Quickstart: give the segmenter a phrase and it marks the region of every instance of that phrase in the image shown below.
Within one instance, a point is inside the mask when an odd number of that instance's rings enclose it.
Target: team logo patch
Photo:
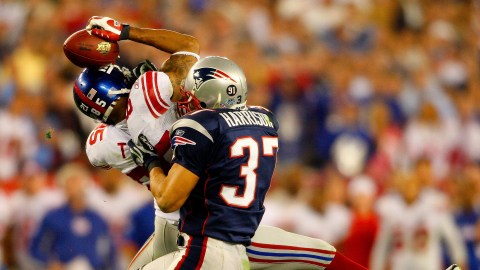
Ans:
[[[179,145],[196,145],[196,142],[193,141],[184,137],[180,136],[175,136],[171,139],[171,143],[173,147],[175,147]]]
[[[232,81],[236,83],[236,81],[229,76],[224,72],[218,69],[212,68],[202,68],[194,70],[194,77],[196,89],[197,89],[204,83],[210,80],[215,79],[227,79]]]

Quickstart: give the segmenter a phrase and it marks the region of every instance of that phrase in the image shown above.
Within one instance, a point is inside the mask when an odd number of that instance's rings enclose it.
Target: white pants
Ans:
[[[170,223],[165,219],[161,217],[155,216],[155,228],[154,233],[150,236],[142,247],[137,253],[132,260],[127,270],[136,270],[160,257],[170,253],[178,250],[177,242],[177,237],[179,232],[177,226]]]
[[[172,270],[176,269],[185,270],[193,269],[210,270],[246,270],[250,269],[245,247],[240,244],[234,244],[208,237],[192,237],[184,233],[180,234],[184,238],[185,246],[179,247],[179,250],[163,256],[142,268],[144,270],[156,270],[161,269]]]
[[[259,226],[254,235],[251,245],[247,247],[247,255],[250,262],[251,270],[324,270],[331,262],[335,255],[336,249],[328,243],[322,240],[292,233],[286,231],[275,227],[267,226]]]
[[[275,227],[265,226],[259,226],[252,240],[252,245],[247,248],[247,255],[250,261],[250,266],[252,270],[322,270],[330,263],[334,256],[335,248],[328,243],[322,240],[292,233],[283,230]],[[179,250],[176,243],[177,237],[179,233],[177,226],[168,223],[164,218],[155,217],[155,231],[136,255],[129,266],[128,270],[137,270],[160,257],[170,253]],[[165,268],[171,264],[174,259],[171,254],[169,258],[163,258],[163,263]]]

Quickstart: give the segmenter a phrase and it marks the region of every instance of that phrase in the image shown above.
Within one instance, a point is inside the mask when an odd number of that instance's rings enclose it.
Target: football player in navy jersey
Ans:
[[[270,184],[275,166],[278,147],[278,124],[273,114],[264,108],[246,106],[247,89],[245,76],[242,71],[234,62],[222,57],[207,57],[196,63],[190,70],[185,81],[184,89],[192,91],[195,96],[196,102],[184,105],[204,109],[184,116],[172,125],[170,136],[174,157],[172,166],[166,176],[160,167],[152,166],[157,160],[155,156],[144,155],[151,150],[148,141],[140,139],[141,148],[129,143],[136,163],[150,169],[151,190],[161,210],[165,212],[172,212],[180,209],[181,218],[179,244],[185,248],[157,260],[142,269],[157,269],[161,266],[170,269],[246,269],[248,265],[245,246],[249,245],[265,211],[263,203]]]
[[[172,166],[167,175],[159,166],[154,147],[143,137],[136,146],[131,140],[129,144],[135,163],[148,168],[152,193],[162,211],[171,212],[180,209],[181,217],[179,226],[180,234],[178,243],[180,250],[164,256],[146,265],[141,269],[249,269],[245,246],[249,246],[265,210],[263,204],[275,166],[278,148],[278,123],[273,114],[265,108],[246,105],[247,89],[246,79],[242,71],[234,62],[222,57],[206,57],[193,65],[184,82],[183,89],[192,93],[190,101],[177,104],[179,110],[194,112],[185,115],[174,123],[170,131],[170,138],[174,156]],[[365,269],[335,251],[335,256],[328,269]]]
[[[173,260],[185,254],[185,260],[177,268],[216,269],[242,267],[235,262],[243,260],[234,254],[244,254],[242,245],[236,245],[231,242],[247,244],[263,213],[262,201],[266,187],[259,177],[271,174],[272,166],[265,166],[265,160],[274,160],[276,137],[243,132],[252,129],[267,134],[274,131],[277,124],[269,112],[262,108],[246,106],[246,83],[242,72],[234,63],[224,58],[214,57],[215,61],[205,59],[193,69],[188,69],[198,57],[198,47],[191,37],[173,32],[157,29],[141,29],[117,22],[111,18],[95,16],[91,18],[87,27],[93,34],[110,41],[128,38],[137,42],[153,46],[172,54],[159,71],[141,65],[138,79],[129,90],[122,83],[125,76],[118,67],[107,66],[97,71],[87,68],[77,80],[80,87],[74,90],[74,97],[94,106],[88,106],[81,102],[76,103],[80,110],[93,118],[112,125],[102,125],[93,131],[87,144],[87,154],[92,165],[118,169],[125,173],[142,171],[142,174],[128,174],[146,185],[150,177],[162,172],[154,169],[157,165],[155,154],[163,155],[160,145],[170,146],[168,133],[175,146],[175,170],[169,173],[169,179],[179,177],[179,173],[186,175],[192,186],[168,181],[174,186],[162,187],[161,177],[157,179],[153,193],[161,200],[160,205],[168,211],[180,208],[181,200],[186,201],[183,213],[184,217],[180,229],[184,231],[179,240],[181,252],[164,258],[145,268],[143,266],[168,250],[179,250],[175,242],[179,230],[170,223],[169,217],[159,216],[160,208],[156,213],[155,232],[133,259],[129,269],[168,269]],[[326,269],[330,270],[347,269],[364,269],[336,251],[334,247],[321,240],[291,233],[270,226],[259,226],[246,253],[253,269],[283,270],[290,269]],[[208,109],[185,117],[169,132],[176,119],[175,109],[184,113],[191,109],[220,108],[216,120],[210,119]],[[213,161],[215,147],[229,143],[223,157],[217,157],[216,164],[206,164],[210,170],[199,171],[197,166],[204,166],[202,162]],[[144,146],[135,149],[137,163],[144,165],[151,170],[140,170],[133,161],[131,148],[125,144],[130,138]],[[109,110],[99,111],[90,100],[97,101],[97,97],[108,98],[103,105]],[[238,139],[217,137],[228,129],[234,130]],[[188,151],[203,151],[200,155],[187,158]],[[214,123],[222,123],[214,134]],[[231,179],[219,184],[219,179]],[[231,163],[226,163],[230,159],[238,161]],[[188,72],[188,79],[181,83]],[[194,235],[195,239],[189,238],[188,234]],[[128,96],[122,99],[117,96]]]

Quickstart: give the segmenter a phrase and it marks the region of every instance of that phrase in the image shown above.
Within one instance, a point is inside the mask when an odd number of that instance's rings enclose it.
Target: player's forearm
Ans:
[[[133,41],[152,46],[158,49],[171,54],[181,51],[185,51],[192,52],[198,54],[200,50],[199,42],[195,37],[170,30],[161,29],[138,28],[131,26],[128,39]]]
[[[158,206],[163,212],[168,213],[173,212],[177,210],[181,207],[173,198],[170,197],[166,191],[167,187],[166,178],[167,178],[162,169],[157,167],[150,170],[150,188],[151,192],[155,199]]]
[[[151,191],[155,198],[160,209],[165,213],[173,212],[181,208],[198,182],[199,177],[181,165],[174,163],[172,167],[168,172],[166,177],[161,169],[157,167],[150,170]]]

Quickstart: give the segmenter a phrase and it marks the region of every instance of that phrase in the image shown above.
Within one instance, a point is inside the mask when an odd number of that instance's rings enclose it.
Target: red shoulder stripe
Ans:
[[[145,74],[145,79],[146,83],[144,87],[146,86],[146,89],[147,97],[149,100],[153,110],[157,112],[158,115],[164,114],[168,109],[168,106],[166,107],[160,102],[155,92],[158,91],[155,89],[156,83],[156,78],[153,71],[152,73],[151,71],[146,73]],[[155,81],[155,86],[154,84]]]
[[[155,85],[155,92],[160,102],[164,107],[168,108],[170,107],[167,102],[164,101],[161,95],[161,92],[159,88],[158,87],[158,73],[154,73],[155,77],[154,79]]]
[[[158,118],[159,116],[152,108],[150,100],[146,90],[147,86],[146,88],[145,84],[146,86],[145,75],[142,80],[141,87],[142,89],[145,102],[151,114],[154,118]]]

